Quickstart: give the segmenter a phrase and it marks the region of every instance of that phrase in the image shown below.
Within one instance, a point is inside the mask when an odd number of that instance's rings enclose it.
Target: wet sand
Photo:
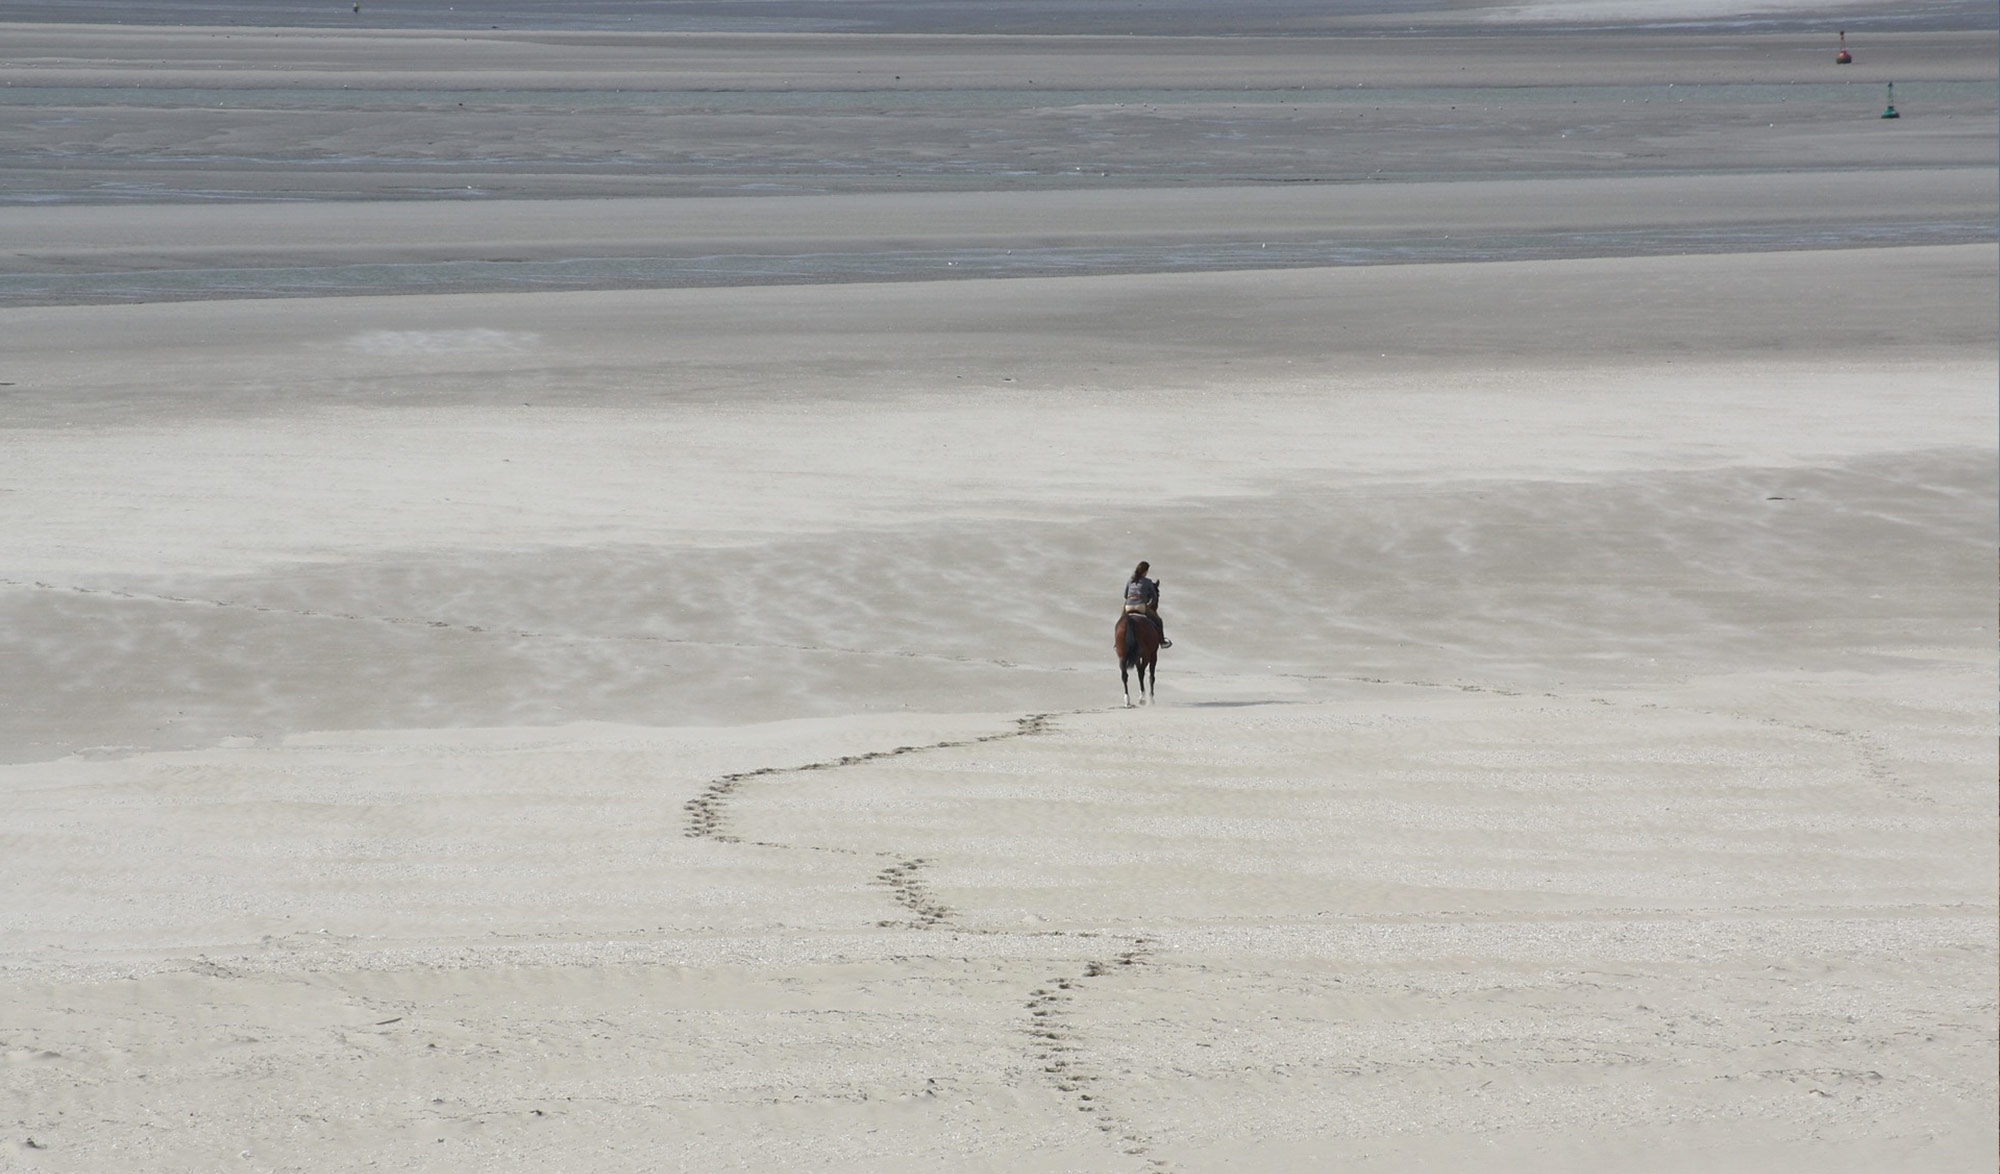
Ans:
[[[250,204],[223,215],[201,205],[27,207],[15,210],[0,230],[14,272],[0,274],[0,304],[41,305],[257,297],[778,285],[1315,268],[1589,257],[1797,251],[1964,243],[1989,239],[1997,186],[1993,169],[1942,169],[1924,173],[1915,193],[1904,173],[1863,170],[1771,175],[1654,177],[1072,192],[888,193],[743,200],[708,197],[506,201],[482,206],[345,201]]]
[[[0,106],[42,167],[10,168],[0,216],[0,654],[2,1153],[25,1170],[846,1170],[1989,1170],[1994,1160],[1996,326],[1991,38],[1906,31],[1857,41],[1856,102],[1893,63],[1915,96],[1904,121],[1777,114],[1781,86],[1840,86],[1817,42],[1765,31],[1525,29],[1499,11],[1488,24],[1378,45],[1396,129],[1319,140],[1346,100],[1283,112],[1323,45],[1227,38],[878,39],[418,33],[13,26],[1,76],[88,92]],[[1120,705],[1106,602],[1138,557],[1163,576],[1172,635],[1154,708]],[[735,194],[661,150],[616,179],[563,161],[609,159],[667,121],[714,137]],[[990,80],[1026,63],[1073,91],[1177,95],[1143,117],[994,98]],[[311,64],[297,94],[225,116],[147,99],[195,83],[246,97]],[[481,128],[428,149],[438,92],[489,89]],[[547,99],[631,83],[657,103],[598,120]],[[916,86],[835,105],[836,73],[894,66]],[[1233,123],[1204,89],[1241,76],[1263,89]],[[1639,102],[1673,81],[1737,122]],[[420,199],[419,171],[498,195]],[[661,113],[712,83],[730,110]],[[1573,90],[1499,96],[1562,67]],[[333,110],[307,91],[345,83],[370,96]],[[500,140],[528,148],[497,172],[482,154]],[[1461,126],[1448,107],[1471,90],[1488,108]],[[795,110],[744,96],[807,85]]]

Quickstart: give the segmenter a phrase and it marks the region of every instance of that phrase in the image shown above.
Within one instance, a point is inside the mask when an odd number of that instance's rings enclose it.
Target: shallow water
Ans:
[[[1308,88],[1000,88],[704,89],[442,88],[408,89],[349,87],[0,86],[0,106],[61,109],[418,110],[441,109],[568,113],[584,109],[721,113],[924,111],[968,112],[1080,107],[1337,105],[1363,107],[1390,105],[1465,107],[1469,112],[1493,107],[1678,103],[1743,106],[1788,104],[1867,105],[1881,100],[1884,87],[1873,81],[1817,83],[1584,86],[1389,87],[1361,85]],[[1905,103],[1969,102],[1992,98],[1992,85],[1979,82],[1931,82],[1902,86],[1898,98]]]
[[[938,88],[785,88],[781,71],[746,88],[253,86],[0,86],[0,204],[240,200],[536,198],[1047,187],[1371,180],[1819,169],[1823,167],[1963,165],[1991,155],[1992,85],[1974,81],[1929,81],[1898,87],[1907,121],[1937,128],[1929,135],[1870,136],[1886,98],[1874,81],[1728,84],[1242,87],[1109,85],[1097,88]]]
[[[1449,0],[1197,0],[940,0],[524,0],[365,0],[357,12],[350,2],[279,0],[0,0],[0,22],[67,22],[142,25],[645,31],[815,31],[1258,35],[1324,32],[1331,22],[1350,20],[1392,21],[1397,16],[1462,17],[1473,24],[1481,14]],[[1850,29],[1992,28],[1992,5],[1978,0],[1938,0],[1932,3],[1847,12],[1839,20]],[[1671,28],[1821,29],[1827,23],[1823,12],[1777,13],[1658,22]]]
[[[967,248],[896,234],[839,244],[805,219],[788,238],[696,239],[665,222],[630,244],[393,252],[356,240],[341,254],[249,248],[220,234],[216,251],[175,256],[173,240],[110,256],[81,236],[73,249],[26,238],[0,278],[0,305],[417,292],[652,288],[1282,268],[1982,242],[1996,237],[1991,217],[1925,190],[1924,171],[1993,163],[1994,90],[1990,68],[1934,36],[1929,51],[1961,53],[1896,92],[1907,118],[1883,123],[1880,84],[1823,62],[1802,72],[1784,53],[1749,73],[1694,38],[1567,38],[1564,47],[1622,53],[1622,66],[1564,74],[1564,52],[1520,51],[1489,61],[1466,39],[1380,36],[1373,51],[1328,61],[1312,41],[1200,42],[1201,68],[1167,42],[1087,38],[985,43],[867,38],[488,37],[477,51],[448,47],[482,38],[355,38],[299,33],[264,41],[206,33],[46,30],[0,78],[86,83],[0,86],[0,205],[521,200],[1103,191],[1654,176],[1905,172],[1911,187],[1837,222],[1809,193],[1776,223],[1729,205],[1654,231],[1633,223],[1614,231],[1487,231],[1459,222],[1329,220],[1281,239],[1232,227],[1226,202],[1196,232],[1162,236],[1131,225],[1084,237],[1055,222],[1013,236],[968,223]],[[484,9],[583,18],[589,6],[522,4]]]
[[[858,31],[965,32],[1082,31],[1269,32],[1309,30],[1330,17],[1364,17],[1450,10],[1449,0],[1235,0],[1224,6],[1201,0],[985,0],[977,5],[940,0],[649,0],[365,0],[358,11],[346,0],[303,4],[290,0],[11,0],[0,4],[0,21],[81,22],[135,25],[641,31]]]

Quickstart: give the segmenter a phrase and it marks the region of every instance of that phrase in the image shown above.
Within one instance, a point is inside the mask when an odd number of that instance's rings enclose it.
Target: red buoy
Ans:
[[[1835,58],[1836,64],[1850,64],[1854,61],[1845,44],[1845,33],[1842,29],[1839,34],[1840,45]]]

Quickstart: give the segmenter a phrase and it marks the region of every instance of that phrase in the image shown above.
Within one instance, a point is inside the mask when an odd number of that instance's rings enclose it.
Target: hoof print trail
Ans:
[[[1027,1029],[1033,1060],[1058,1094],[1062,1094],[1076,1112],[1090,1114],[1095,1126],[1126,1155],[1146,1158],[1145,1169],[1156,1171],[1171,1170],[1170,1162],[1149,1156],[1154,1142],[1103,1100],[1094,1087],[1099,1080],[1074,1040],[1068,1017],[1070,1003],[1095,980],[1144,963],[1150,957],[1150,941],[1140,938],[1126,951],[1109,960],[1095,959],[1088,961],[1079,975],[1058,977],[1030,993]]]
[[[748,840],[727,831],[726,802],[744,782],[758,777],[824,771],[929,751],[966,747],[1051,732],[1058,713],[1031,713],[1015,720],[1013,729],[994,734],[915,745],[899,745],[887,750],[854,754],[788,767],[766,767],[723,775],[711,780],[700,793],[682,805],[687,815],[684,836],[723,843],[867,856],[862,849],[837,846],[794,844],[765,840]],[[910,921],[880,920],[876,925],[886,928],[910,924],[926,929],[949,925],[954,912],[928,892],[918,873],[929,862],[922,858],[903,859],[886,853],[877,853],[894,861],[874,878],[889,890],[898,904],[914,916]]]
[[[927,929],[948,924],[953,912],[930,895],[920,879],[920,870],[928,861],[919,858],[899,861],[877,873],[877,880],[888,887],[896,900],[913,914],[913,924],[918,928]],[[893,925],[892,921],[877,924]]]
[[[690,814],[685,834],[691,838],[706,838],[729,843],[741,842],[740,837],[726,834],[723,828],[723,802],[745,780],[763,775],[779,773],[778,768],[762,768],[723,776],[710,782],[700,795],[684,804],[683,808]]]

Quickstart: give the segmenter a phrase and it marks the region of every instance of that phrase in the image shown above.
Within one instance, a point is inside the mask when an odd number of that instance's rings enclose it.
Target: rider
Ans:
[[[1161,648],[1172,648],[1172,642],[1165,637],[1163,621],[1159,617],[1158,610],[1160,594],[1159,582],[1147,577],[1149,562],[1142,561],[1137,564],[1125,588],[1123,610],[1125,614],[1144,614],[1152,619],[1161,637],[1160,644]]]

